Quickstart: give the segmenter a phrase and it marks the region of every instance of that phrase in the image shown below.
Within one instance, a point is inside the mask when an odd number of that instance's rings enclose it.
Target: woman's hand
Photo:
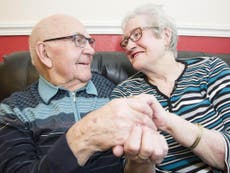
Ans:
[[[152,173],[155,165],[161,163],[166,155],[167,155],[168,150],[168,146],[166,141],[164,137],[157,131],[149,128],[150,127],[142,126],[137,124],[133,127],[129,136],[127,140],[124,145],[124,151],[126,158],[126,165],[125,169],[127,173],[130,172],[134,173],[139,172],[146,172],[144,173],[150,172]]]

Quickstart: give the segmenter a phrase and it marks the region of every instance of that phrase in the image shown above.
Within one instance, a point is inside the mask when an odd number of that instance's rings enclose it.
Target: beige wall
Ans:
[[[176,20],[180,35],[189,35],[212,36],[230,37],[230,0],[151,0],[78,0],[0,0],[0,35],[18,35],[29,34],[33,25],[41,18],[56,13],[66,13],[77,17],[87,26],[89,33],[100,34],[116,34],[120,33],[120,22],[123,16],[131,9],[132,9],[138,5],[148,2],[155,2],[159,4],[163,4],[165,10]]]

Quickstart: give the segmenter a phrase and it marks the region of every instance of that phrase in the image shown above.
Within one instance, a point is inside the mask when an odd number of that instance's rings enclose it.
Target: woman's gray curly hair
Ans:
[[[177,30],[176,26],[170,17],[166,15],[164,11],[163,10],[161,5],[151,4],[146,4],[144,5],[139,7],[129,14],[123,19],[121,27],[123,31],[128,21],[136,16],[142,15],[147,16],[148,20],[150,26],[159,27],[159,30],[153,29],[156,37],[159,38],[160,36],[161,31],[166,28],[170,29],[172,33],[170,44],[168,48],[173,52],[176,57],[177,55],[177,45],[178,39]]]

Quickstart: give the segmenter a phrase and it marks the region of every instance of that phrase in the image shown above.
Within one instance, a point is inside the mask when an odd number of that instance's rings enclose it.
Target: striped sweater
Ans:
[[[227,166],[228,172],[230,172],[230,70],[226,63],[220,59],[215,57],[207,58],[196,58],[177,60],[185,64],[185,68],[183,72],[175,82],[175,86],[169,98],[159,91],[157,87],[149,83],[145,75],[141,73],[135,75],[118,85],[113,91],[111,97],[112,98],[124,97],[132,95],[137,95],[143,93],[154,95],[166,111],[167,110],[178,115],[192,123],[201,123],[205,128],[217,130],[221,132],[225,140],[226,151],[225,156],[225,162]],[[184,147],[172,138],[169,134],[162,132],[166,139],[169,146],[169,151],[163,162],[157,166],[157,172],[200,172],[198,171],[207,172],[221,172],[221,171],[211,167],[203,162],[188,149]]]
[[[109,101],[109,96],[114,86],[114,84],[102,76],[94,73],[92,79],[87,85],[87,86],[74,92],[67,91],[63,88],[54,86],[41,77],[38,82],[35,83],[23,91],[15,93],[1,102],[0,107],[0,173],[87,173],[100,173],[104,172],[117,173],[123,172],[123,163],[121,159],[114,156],[111,150],[103,152],[98,152],[93,155],[84,166],[79,166],[77,159],[76,159],[68,146],[65,136],[66,131],[76,122],[83,118],[87,113],[104,105]]]

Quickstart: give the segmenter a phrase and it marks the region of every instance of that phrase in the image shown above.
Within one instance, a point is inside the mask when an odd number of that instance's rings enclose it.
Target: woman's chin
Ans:
[[[140,71],[142,68],[143,67],[139,64],[133,64],[133,68],[138,71]]]

